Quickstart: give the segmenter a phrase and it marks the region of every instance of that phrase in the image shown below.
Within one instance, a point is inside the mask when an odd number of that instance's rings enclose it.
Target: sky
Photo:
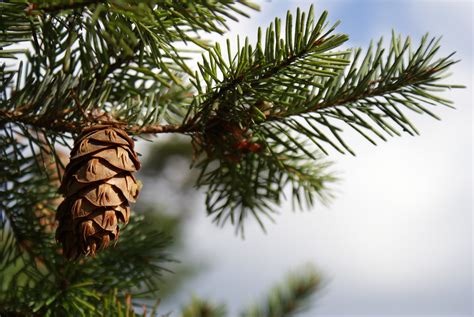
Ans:
[[[325,289],[315,300],[310,311],[302,316],[472,316],[472,170],[473,4],[469,1],[370,1],[352,0],[282,1],[261,1],[262,11],[233,24],[228,35],[232,40],[238,34],[254,39],[257,26],[267,26],[276,16],[284,18],[287,10],[306,9],[314,2],[317,15],[327,8],[330,21],[342,20],[338,30],[350,35],[347,47],[367,47],[370,40],[383,36],[388,39],[392,30],[411,36],[416,44],[425,32],[442,37],[440,56],[457,50],[456,58],[463,60],[452,68],[453,75],[446,81],[466,85],[467,89],[451,91],[443,95],[455,102],[456,110],[441,107],[435,111],[443,120],[437,121],[425,116],[410,116],[422,135],[396,137],[375,147],[348,129],[344,136],[356,151],[356,157],[331,153],[329,157],[342,180],[336,187],[337,197],[329,207],[317,206],[309,212],[292,212],[289,203],[280,208],[275,224],[268,224],[265,235],[254,222],[246,226],[246,240],[236,237],[232,227],[216,228],[202,209],[197,208],[193,221],[188,222],[186,241],[189,259],[210,265],[207,269],[186,284],[176,296],[161,307],[165,310],[175,310],[190,299],[193,294],[227,304],[232,317],[242,308],[263,298],[270,287],[281,280],[285,273],[308,263],[314,264],[328,282]]]

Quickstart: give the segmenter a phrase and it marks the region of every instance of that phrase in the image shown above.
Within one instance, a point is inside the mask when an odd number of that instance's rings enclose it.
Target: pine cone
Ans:
[[[106,248],[111,240],[117,241],[119,234],[118,222],[128,223],[130,215],[130,202],[135,202],[139,191],[139,184],[132,174],[140,168],[140,163],[134,148],[134,143],[124,130],[108,125],[95,125],[84,129],[76,141],[59,190],[66,197],[58,208],[56,218],[60,222],[55,237],[63,246],[63,254],[70,259],[76,259],[80,254],[89,255],[94,255],[96,251]]]

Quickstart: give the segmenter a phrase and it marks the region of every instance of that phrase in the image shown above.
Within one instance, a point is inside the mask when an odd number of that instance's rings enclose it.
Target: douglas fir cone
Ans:
[[[139,184],[133,175],[141,166],[134,148],[134,142],[124,130],[108,125],[96,125],[83,129],[76,141],[59,190],[65,197],[64,201],[59,205],[56,217],[59,223],[56,233],[56,239],[63,245],[63,253],[68,258],[76,259],[80,254],[89,255],[94,255],[96,251],[106,248],[111,240],[116,241],[119,235],[118,221],[127,224],[130,216],[130,202],[135,202],[139,191]]]

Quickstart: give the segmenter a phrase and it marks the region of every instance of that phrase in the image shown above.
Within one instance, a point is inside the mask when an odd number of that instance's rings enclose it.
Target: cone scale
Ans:
[[[63,194],[65,198],[58,208],[56,218],[59,223],[56,233],[56,240],[63,245],[63,254],[70,259],[74,259],[82,255],[95,255],[97,251],[104,249],[113,241],[117,241],[119,236],[119,223],[127,224],[130,217],[130,203],[135,202],[138,195],[140,186],[133,174],[140,168],[140,162],[134,148],[134,142],[123,129],[107,125],[94,125],[83,130],[76,140],[71,154],[70,161],[66,168],[59,191]]]

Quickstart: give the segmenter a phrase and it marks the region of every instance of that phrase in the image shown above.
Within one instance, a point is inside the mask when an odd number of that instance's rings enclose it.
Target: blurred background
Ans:
[[[316,15],[328,9],[330,21],[342,20],[337,31],[349,34],[350,38],[346,46],[367,48],[371,39],[377,40],[381,35],[388,41],[392,30],[410,36],[416,45],[424,33],[443,37],[440,57],[456,51],[456,57],[462,61],[452,68],[453,74],[446,82],[467,85],[466,89],[454,91],[444,96],[455,102],[456,110],[440,107],[436,112],[443,121],[412,115],[412,119],[422,136],[394,138],[375,147],[348,129],[344,136],[356,151],[356,157],[331,153],[335,171],[341,179],[336,188],[336,197],[329,207],[320,206],[308,212],[292,212],[290,203],[281,206],[274,224],[268,223],[266,235],[256,223],[247,222],[245,240],[236,235],[232,227],[217,228],[205,214],[203,196],[192,187],[193,172],[189,170],[191,151],[188,139],[160,135],[154,144],[143,142],[138,146],[146,163],[141,176],[146,185],[137,209],[142,212],[153,209],[162,210],[156,216],[160,226],[176,237],[174,258],[181,260],[170,267],[177,273],[165,281],[160,312],[175,312],[195,294],[227,305],[230,315],[235,317],[241,308],[258,301],[285,273],[312,262],[326,281],[324,289],[315,298],[310,310],[301,316],[472,316],[472,171],[473,3],[469,1],[414,0],[410,1],[366,1],[356,0],[284,1],[260,2],[261,12],[252,14],[252,18],[232,24],[227,37],[246,36],[255,41],[257,26],[265,27],[276,17],[284,18],[287,10],[308,9],[311,3],[315,3]],[[215,41],[224,42],[216,36]]]

